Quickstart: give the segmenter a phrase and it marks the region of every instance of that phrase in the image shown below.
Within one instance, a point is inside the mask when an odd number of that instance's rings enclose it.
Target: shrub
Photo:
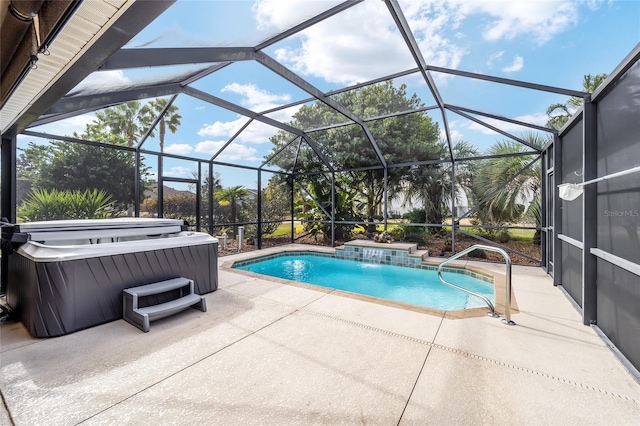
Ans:
[[[406,237],[405,234],[404,229],[400,227],[397,227],[390,230],[389,233],[394,240],[397,241],[405,241]]]
[[[474,250],[468,254],[469,257],[483,259],[487,259],[487,256],[485,251],[481,249],[477,249],[475,250]]]
[[[423,209],[415,209],[409,212],[408,212],[403,215],[403,218],[409,220],[410,223],[426,223],[426,211]]]
[[[405,236],[404,240],[410,242],[414,242],[420,245],[426,245],[428,241],[428,237],[427,228],[414,226],[410,226],[405,228],[404,232]]]
[[[79,191],[75,191],[65,190],[61,191],[55,190],[34,190],[23,202],[18,209],[18,217],[24,221],[41,221],[71,219],[90,219],[105,218],[111,216],[111,209],[112,197],[104,191],[93,190]]]
[[[508,232],[508,231],[503,229],[497,233],[497,241],[502,244],[504,244],[510,241],[511,238]]]

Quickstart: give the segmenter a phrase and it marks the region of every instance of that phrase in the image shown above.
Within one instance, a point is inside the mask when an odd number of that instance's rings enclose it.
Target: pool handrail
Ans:
[[[446,285],[482,299],[487,304],[492,311],[487,314],[493,317],[500,317],[495,311],[493,303],[486,297],[482,295],[449,282],[445,280],[442,274],[442,269],[444,265],[477,249],[479,249],[496,252],[500,254],[504,257],[506,265],[506,287],[505,310],[505,318],[501,321],[507,325],[515,325],[515,322],[511,320],[511,266],[512,264],[511,259],[507,252],[502,249],[490,246],[476,244],[448,258],[440,263],[437,270],[440,281]]]

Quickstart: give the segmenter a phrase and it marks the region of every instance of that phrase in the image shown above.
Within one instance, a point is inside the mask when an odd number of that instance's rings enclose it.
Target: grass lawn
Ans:
[[[531,242],[535,233],[535,230],[520,229],[512,229],[508,231],[512,240],[516,241]],[[283,223],[277,228],[275,232],[265,236],[272,237],[288,236],[291,232],[291,223]],[[295,222],[295,233],[298,234],[304,232],[304,228],[302,224]],[[354,225],[354,233],[361,234],[365,232],[365,228],[360,225]],[[387,223],[389,232],[400,225],[396,225],[391,220]],[[475,234],[479,234],[479,229],[475,228],[462,228],[466,231]],[[383,232],[383,225],[378,225],[375,229],[379,232]],[[464,225],[471,225],[470,221],[464,219],[461,224]],[[447,232],[451,231],[451,226],[444,226],[443,229]]]
[[[291,223],[282,223],[276,230],[273,234],[264,235],[268,237],[272,237],[289,236],[291,233]],[[301,233],[305,230],[302,224],[296,222],[294,225],[296,234]]]

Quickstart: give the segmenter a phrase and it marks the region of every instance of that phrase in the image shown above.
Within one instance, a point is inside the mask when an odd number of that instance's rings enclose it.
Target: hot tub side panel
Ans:
[[[39,337],[52,337],[66,334],[122,318],[122,291],[127,288],[179,277],[189,278],[195,282],[195,293],[205,294],[216,290],[218,285],[217,262],[217,243],[166,249],[74,260],[63,262],[35,262],[17,254],[10,256],[9,271],[10,280],[7,290],[7,302],[32,335]]]

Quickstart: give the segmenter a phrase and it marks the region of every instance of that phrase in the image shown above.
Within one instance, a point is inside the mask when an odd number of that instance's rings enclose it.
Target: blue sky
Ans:
[[[610,73],[640,40],[640,1],[462,0],[400,0],[400,5],[428,64],[580,90],[583,74]],[[324,92],[412,68],[416,66],[384,3],[379,0],[367,0],[315,26],[265,49],[266,53]],[[180,0],[135,38],[127,47],[234,46],[252,46],[341,2],[337,1],[268,0],[248,1],[204,1]],[[444,102],[544,125],[547,105],[567,100],[562,96],[432,73]],[[229,66],[192,85],[197,88],[255,111],[262,111],[310,96],[256,62],[241,62]],[[182,124],[176,134],[167,133],[166,152],[208,159],[246,122],[246,118],[182,94],[175,102],[182,116]],[[218,159],[258,167],[271,148],[268,138],[277,132],[276,128],[253,122]],[[180,66],[152,70],[146,69],[95,73],[82,84],[113,86],[179,74],[200,66]],[[453,140],[469,140],[482,151],[503,136],[449,112],[448,119]],[[238,185],[256,187],[256,172],[218,168],[224,186]],[[90,113],[37,129],[60,134],[81,131],[93,118]],[[409,95],[416,92],[426,105],[435,104],[420,74],[397,79],[395,83],[407,83]],[[166,176],[190,177],[197,163],[167,159],[164,166]],[[298,108],[293,108],[269,116],[286,123]],[[499,128],[519,134],[523,129],[498,124]],[[145,149],[158,150],[157,140],[148,140]],[[437,123],[442,121],[437,110],[432,116]]]

